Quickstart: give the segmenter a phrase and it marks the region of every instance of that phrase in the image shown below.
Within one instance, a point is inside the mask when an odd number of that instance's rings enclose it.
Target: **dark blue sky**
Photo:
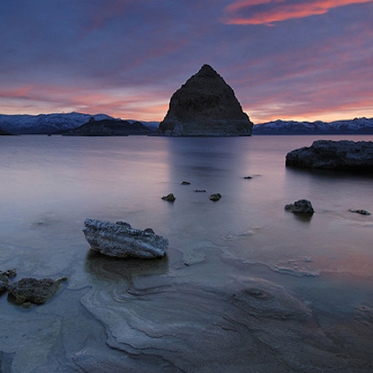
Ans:
[[[31,114],[78,111],[92,114],[105,113],[117,117],[144,120],[161,120],[166,113],[171,95],[178,88],[206,62],[221,74],[234,90],[244,109],[255,123],[276,119],[321,120],[346,119],[358,116],[373,117],[373,0],[249,0],[245,1],[211,0],[200,1],[194,0],[14,0],[0,2],[0,114]]]

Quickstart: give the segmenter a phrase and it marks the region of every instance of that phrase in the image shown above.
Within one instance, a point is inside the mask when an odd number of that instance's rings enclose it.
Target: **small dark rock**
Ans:
[[[154,230],[151,228],[147,228],[143,231],[146,233],[148,233],[155,234]]]
[[[294,213],[312,215],[314,212],[314,210],[310,201],[303,199],[298,201],[293,204],[288,204],[285,206],[285,210],[290,211]]]
[[[245,176],[244,179],[249,180],[247,179],[252,179],[252,176]]]
[[[215,193],[217,194],[211,194],[209,198],[211,201],[219,201],[221,197],[221,194],[219,193]]]
[[[54,296],[58,289],[61,282],[68,279],[64,277],[55,281],[49,278],[45,279],[25,278],[19,281],[12,284],[8,287],[8,291],[10,296],[14,297],[16,304],[20,305],[24,303],[28,302],[36,304],[43,304],[49,299]]]
[[[199,190],[197,189],[193,192],[202,193],[206,192],[206,190]]]
[[[184,181],[180,184],[183,185],[189,185],[192,183],[185,181]]]
[[[168,194],[167,196],[163,196],[162,199],[163,200],[169,201],[170,202],[174,202],[176,198],[174,196],[172,193]]]
[[[359,210],[355,210],[349,209],[350,212],[357,213],[363,215],[370,215],[372,214],[368,212],[368,211],[360,209]]]

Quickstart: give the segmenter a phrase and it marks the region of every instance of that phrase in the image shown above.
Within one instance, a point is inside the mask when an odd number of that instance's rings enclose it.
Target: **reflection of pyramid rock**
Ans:
[[[208,65],[204,65],[197,74],[193,75],[180,89],[175,92],[171,98],[168,112],[166,116],[159,126],[157,133],[170,136],[230,136],[251,135],[253,124],[247,115],[243,110],[232,89],[216,71]]]

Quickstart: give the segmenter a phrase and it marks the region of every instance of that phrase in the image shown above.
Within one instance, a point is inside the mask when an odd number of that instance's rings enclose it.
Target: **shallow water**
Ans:
[[[373,217],[350,213],[348,209],[363,209],[373,212],[373,177],[368,175],[289,169],[284,166],[287,151],[312,144],[318,138],[345,139],[373,141],[373,136],[258,136],[238,138],[80,137],[15,136],[0,138],[0,270],[17,267],[18,279],[25,277],[69,277],[58,294],[45,305],[21,308],[8,301],[6,294],[0,296],[1,315],[0,336],[1,372],[98,371],[184,371],[188,372],[215,371],[308,371],[323,370],[368,371],[372,369],[373,275]],[[82,232],[84,219],[89,218],[113,221],[123,220],[140,229],[152,227],[156,233],[168,237],[170,244],[166,259],[152,261],[116,260],[92,254]],[[284,210],[284,205],[304,198],[310,200],[316,212],[311,219],[302,219]],[[173,192],[176,198],[174,203],[165,202],[160,197]],[[213,203],[207,196],[220,192],[222,199]],[[266,293],[264,304],[256,298],[257,291]],[[207,193],[195,193],[194,189],[205,189]],[[180,185],[187,180],[191,185]]]

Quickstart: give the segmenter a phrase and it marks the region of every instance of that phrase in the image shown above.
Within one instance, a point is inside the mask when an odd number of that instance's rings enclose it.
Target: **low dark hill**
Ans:
[[[0,136],[5,135],[13,135],[13,134],[5,130],[0,127]]]
[[[118,136],[141,135],[147,135],[152,133],[152,131],[139,122],[129,123],[128,121],[118,120],[104,120],[96,121],[93,117],[88,122],[75,129],[64,132],[61,134],[68,136]]]

